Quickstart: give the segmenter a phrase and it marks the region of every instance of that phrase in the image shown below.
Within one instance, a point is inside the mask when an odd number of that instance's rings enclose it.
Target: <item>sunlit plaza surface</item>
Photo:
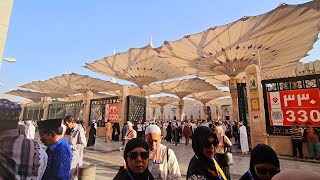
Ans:
[[[84,154],[84,164],[95,164],[97,169],[96,170],[96,179],[99,180],[113,179],[117,173],[120,167],[123,163],[122,153],[118,150],[122,143],[119,141],[115,141],[106,143],[103,138],[96,138],[96,142],[95,146],[89,147],[86,148]],[[185,179],[190,159],[194,155],[191,144],[187,145],[184,144],[184,138],[177,146],[163,141],[163,144],[174,150],[178,160],[180,167],[180,169],[183,179]],[[306,170],[316,172],[320,172],[320,161],[302,160],[295,160],[290,157],[280,157],[280,161],[281,171],[295,170],[297,169],[302,170]],[[250,162],[250,155],[243,155],[240,153],[240,149],[238,149],[234,146],[233,150],[234,164],[230,168],[231,179],[237,180],[248,170]]]

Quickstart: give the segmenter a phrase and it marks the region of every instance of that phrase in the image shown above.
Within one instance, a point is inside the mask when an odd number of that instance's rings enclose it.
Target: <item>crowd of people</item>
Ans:
[[[0,120],[1,124],[0,129],[0,179],[10,180],[13,179],[26,179],[61,180],[78,179],[79,170],[83,162],[83,151],[87,144],[84,127],[82,121],[76,120],[71,116],[67,116],[64,120],[60,119],[46,120],[38,121],[37,126],[39,133],[40,141],[47,147],[45,151],[38,142],[33,140],[35,136],[35,127],[31,121],[28,121],[24,124],[19,122],[19,117],[21,109],[20,105],[14,103],[5,99],[0,99]],[[64,136],[68,128],[70,133],[68,141]]]
[[[199,179],[214,179],[227,180],[231,179],[229,169],[231,165],[227,155],[232,145],[230,138],[236,138],[236,143],[240,144],[243,153],[249,152],[247,136],[241,135],[246,133],[245,126],[241,123],[228,123],[203,121],[199,124],[186,121],[182,123],[172,122],[156,124],[150,122],[136,131],[133,123],[128,121],[122,130],[123,144],[120,149],[123,153],[124,164],[114,178],[116,180],[128,179],[132,180],[163,179],[170,180],[182,178],[178,161],[174,151],[162,143],[162,139],[172,143],[178,143],[183,135],[187,146],[192,138],[192,147],[194,154],[189,163],[186,179],[190,180]],[[63,121],[60,119],[37,121],[40,140],[48,149],[43,149],[40,144],[33,140],[34,136],[34,128],[32,122],[28,122],[24,125],[18,122],[21,106],[5,99],[0,99],[0,170],[0,179],[64,179],[78,179],[80,169],[83,163],[84,148],[88,145],[94,145],[96,133],[96,123],[93,121],[90,127],[88,142],[85,135],[85,127],[81,120],[76,120],[71,116],[67,116]],[[250,167],[240,179],[245,180],[262,180],[279,179],[287,177],[292,177],[292,173],[282,173],[278,157],[273,149],[265,144],[259,144],[251,150]],[[318,131],[308,123],[306,129],[302,130],[296,122],[291,132],[295,145],[293,146],[299,149],[300,141],[307,141],[308,147],[313,148],[314,158],[318,155],[317,147],[319,140]],[[115,131],[121,134],[118,126],[108,126],[108,130]],[[304,176],[315,179],[320,178],[318,174],[310,173]],[[111,141],[113,134],[106,134],[106,141]],[[296,177],[304,177],[302,173],[295,173]],[[68,141],[65,135],[69,136]]]
[[[318,160],[320,160],[320,134],[318,129],[312,127],[312,125],[310,122],[306,122],[305,127],[305,129],[302,128],[298,122],[294,122],[294,126],[290,130],[289,134],[291,134],[292,143],[293,155],[296,160],[298,157],[298,151],[299,153],[299,158],[303,159],[304,158],[302,145],[303,143],[307,144],[307,147],[309,152],[310,158]]]

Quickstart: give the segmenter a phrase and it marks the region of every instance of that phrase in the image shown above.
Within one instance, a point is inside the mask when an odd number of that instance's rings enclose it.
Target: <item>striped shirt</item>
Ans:
[[[298,127],[299,128],[293,127],[292,126],[291,132],[290,130],[292,139],[297,140],[302,140],[303,136],[302,138],[302,129]]]
[[[40,147],[38,143],[32,140],[30,140],[19,134],[16,129],[0,132],[0,179],[14,179],[27,180],[32,179],[36,180],[41,178],[46,168],[48,159],[47,154]]]

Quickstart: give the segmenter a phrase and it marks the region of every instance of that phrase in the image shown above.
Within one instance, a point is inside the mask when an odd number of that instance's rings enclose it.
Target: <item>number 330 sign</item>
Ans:
[[[291,90],[276,92],[268,92],[268,102],[270,113],[270,120],[271,125],[292,126],[295,121],[301,122],[303,124],[306,122],[310,122],[316,126],[320,126],[320,102],[319,89],[315,88],[311,89]]]

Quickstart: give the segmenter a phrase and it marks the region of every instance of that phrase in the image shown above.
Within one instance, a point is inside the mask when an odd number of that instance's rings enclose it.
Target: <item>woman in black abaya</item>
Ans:
[[[217,137],[209,128],[204,126],[199,126],[195,131],[192,138],[192,147],[195,154],[194,155],[189,164],[187,172],[187,180],[193,180],[197,179],[197,180],[201,179],[206,180],[220,180],[225,179],[225,176],[219,173],[222,173],[223,173],[222,170],[219,172],[219,170],[217,169],[219,165],[217,164],[213,158],[215,154],[215,151],[217,147],[219,142]]]
[[[119,123],[114,123],[112,127],[113,128],[112,135],[112,140],[115,141],[119,141],[120,129]]]
[[[271,180],[273,176],[274,176],[280,172],[280,165],[279,160],[274,150],[269,146],[265,144],[259,144],[251,151],[250,166],[249,170],[239,179],[242,180]]]
[[[89,146],[93,146],[95,144],[96,132],[96,123],[94,122],[93,121],[90,127],[89,136],[89,137],[87,145],[89,148]]]

